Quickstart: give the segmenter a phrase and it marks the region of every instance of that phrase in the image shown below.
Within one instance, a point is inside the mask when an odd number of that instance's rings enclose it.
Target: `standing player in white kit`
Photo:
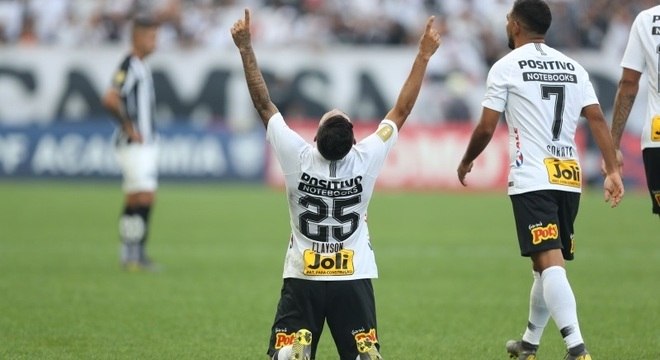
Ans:
[[[508,192],[512,203],[521,256],[531,257],[534,281],[531,288],[528,323],[522,339],[509,341],[506,347],[511,357],[521,360],[536,360],[536,353],[545,327],[551,316],[559,329],[567,348],[566,360],[591,360],[579,328],[575,297],[565,271],[565,260],[573,260],[575,251],[574,224],[578,211],[581,188],[581,173],[575,135],[580,116],[584,116],[603,155],[606,166],[605,197],[615,207],[625,192],[616,164],[616,155],[605,119],[586,71],[579,63],[543,43],[552,18],[548,4],[541,0],[516,0],[508,16],[506,28],[511,52],[494,64],[489,73],[481,120],[475,129],[464,156],[457,170],[460,182],[466,186],[465,177],[472,167],[474,161],[490,141],[503,111],[509,130],[510,166]]]

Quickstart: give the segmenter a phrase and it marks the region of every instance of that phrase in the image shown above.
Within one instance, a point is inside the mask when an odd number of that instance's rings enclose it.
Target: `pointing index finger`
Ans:
[[[433,25],[433,24],[435,18],[435,16],[430,16],[427,22],[426,27],[426,32],[429,32]]]
[[[248,26],[249,28],[250,22],[250,10],[247,8],[245,8],[245,20],[246,26]]]

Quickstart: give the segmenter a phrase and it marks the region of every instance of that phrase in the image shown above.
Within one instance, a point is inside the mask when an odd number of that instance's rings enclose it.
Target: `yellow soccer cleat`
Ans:
[[[292,345],[292,349],[291,360],[311,360],[311,355],[312,333],[306,329],[299,329],[295,335],[294,341]]]
[[[360,356],[360,360],[381,360],[383,359],[374,343],[368,338],[363,338],[365,339],[358,340],[356,344]]]

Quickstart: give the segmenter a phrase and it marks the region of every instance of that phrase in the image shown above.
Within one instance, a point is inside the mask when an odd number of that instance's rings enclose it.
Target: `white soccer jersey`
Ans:
[[[382,120],[377,131],[356,144],[342,160],[328,161],[310,144],[287,126],[280,113],[276,113],[269,121],[267,127],[267,137],[284,173],[290,216],[291,236],[285,260],[283,277],[313,280],[344,280],[374,278],[378,276],[374,253],[372,249],[366,219],[367,209],[377,177],[388,153],[398,138],[397,126],[389,120]]]
[[[494,64],[489,73],[487,83],[487,90],[482,105],[487,108],[500,112],[504,111],[509,133],[510,167],[508,193],[512,195],[539,190],[561,190],[575,192],[581,192],[581,173],[575,139],[575,134],[582,109],[588,105],[599,103],[587,73],[577,62],[552,48],[540,43],[529,43],[512,51]]]
[[[641,12],[636,18],[632,26],[627,46],[621,63],[622,67],[634,70],[641,73],[646,72],[648,76],[648,83],[649,93],[646,116],[641,136],[641,148],[660,147],[660,90],[659,86],[660,50],[660,5],[654,7]]]

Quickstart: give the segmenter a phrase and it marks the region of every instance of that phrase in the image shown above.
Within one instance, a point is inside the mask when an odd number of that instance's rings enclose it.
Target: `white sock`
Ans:
[[[522,338],[523,341],[533,345],[539,345],[545,327],[550,317],[550,313],[547,307],[543,294],[543,283],[539,272],[533,271],[534,282],[533,282],[530,293],[530,298],[528,324]]]
[[[577,317],[576,301],[574,295],[567,278],[565,268],[558,266],[553,266],[544,270],[541,275],[543,287],[543,295],[548,309],[555,323],[559,329],[566,344],[568,349],[583,343]]]
[[[274,356],[271,360],[288,360],[291,358],[292,352],[292,345],[286,345],[279,349],[279,350]]]

